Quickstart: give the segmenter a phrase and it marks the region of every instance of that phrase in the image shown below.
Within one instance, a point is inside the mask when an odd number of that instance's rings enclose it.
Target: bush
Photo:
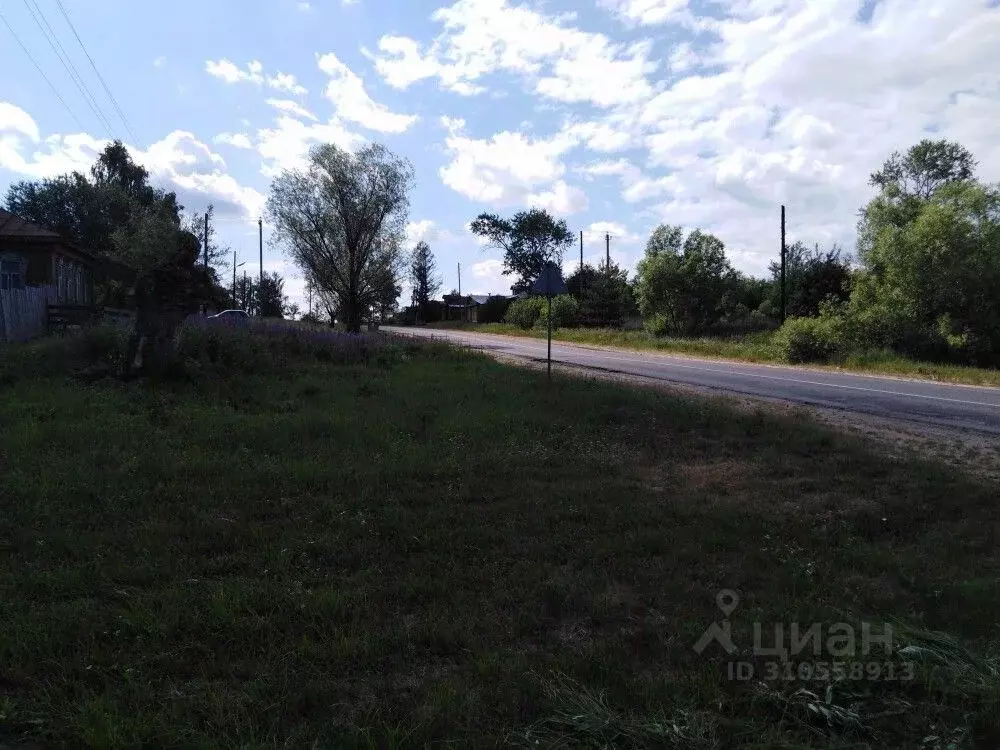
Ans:
[[[654,314],[642,320],[645,330],[654,336],[665,336],[669,330],[669,324],[667,318],[661,314]]]
[[[790,318],[774,335],[774,342],[785,359],[791,363],[828,362],[843,351],[845,345],[843,319],[830,315],[812,318]]]
[[[575,298],[569,295],[561,295],[552,298],[552,328],[566,327],[574,324],[579,310],[579,306]],[[546,329],[548,325],[548,300],[539,297],[540,303],[540,314],[536,323]]]
[[[545,303],[545,300],[539,297],[527,297],[529,298],[518,299],[512,302],[509,306],[504,317],[504,321],[509,324],[514,325],[523,329],[529,329],[533,327],[538,320],[542,313],[542,307]]]

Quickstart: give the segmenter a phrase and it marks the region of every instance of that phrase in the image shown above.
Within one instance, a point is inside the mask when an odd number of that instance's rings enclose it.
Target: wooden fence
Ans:
[[[56,288],[50,287],[27,287],[20,289],[0,291],[0,342],[21,342],[46,333],[47,325],[47,306],[56,299]]]

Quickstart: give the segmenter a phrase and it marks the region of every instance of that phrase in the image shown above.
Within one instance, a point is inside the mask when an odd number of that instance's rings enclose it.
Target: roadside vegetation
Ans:
[[[767,279],[751,277],[731,267],[723,241],[706,231],[662,224],[651,233],[633,279],[613,262],[576,267],[566,281],[568,294],[554,300],[559,339],[650,348],[755,361],[816,364],[977,384],[1000,385],[1000,186],[977,181],[975,157],[957,143],[924,140],[903,154],[895,153],[869,179],[877,194],[861,211],[856,258],[836,246],[809,248],[801,239],[788,245],[784,272],[780,262],[771,262]],[[564,225],[538,210],[516,213],[510,220],[483,213],[471,226],[484,242],[504,254],[505,272],[515,277],[514,293],[530,290],[533,272],[548,258],[562,259],[575,239]],[[499,298],[477,308],[477,322],[496,332],[515,333],[545,326],[542,300]],[[436,310],[424,298],[419,319],[413,306],[401,315],[401,322],[432,322],[449,319],[443,307]]]
[[[632,330],[567,327],[553,330],[553,339],[579,344],[682,354],[708,358],[727,359],[770,364],[787,364],[788,360],[778,333],[765,331],[737,337],[690,337],[657,336],[643,330]],[[827,367],[865,373],[915,378],[982,386],[1000,386],[1000,370],[918,360],[885,349],[872,351],[840,354],[823,363],[808,363],[815,367]],[[543,318],[541,322],[527,329],[506,323],[477,325],[456,323],[431,323],[431,327],[458,328],[475,332],[538,338],[546,338],[547,334]]]
[[[505,368],[483,356],[416,342],[269,323],[244,331],[206,325],[183,327],[173,366],[154,378],[117,378],[127,334],[113,328],[4,348],[0,357],[1,536],[8,561],[0,570],[0,744],[101,747],[423,747],[433,745],[543,747],[997,747],[1000,741],[999,547],[995,520],[997,487],[935,463],[889,460],[806,420],[729,409],[715,402],[561,378]],[[912,663],[914,679],[728,679],[730,658],[767,666],[751,653],[753,623],[762,623],[770,646],[775,623],[858,623],[893,623],[893,651],[865,657],[898,677]],[[725,588],[741,599],[729,616],[737,655],[713,645],[698,655],[692,645],[722,616],[715,598]],[[793,658],[793,666],[835,659],[826,651]]]

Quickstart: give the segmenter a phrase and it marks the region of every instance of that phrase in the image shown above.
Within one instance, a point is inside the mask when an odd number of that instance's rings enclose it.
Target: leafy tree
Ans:
[[[811,251],[802,242],[797,242],[786,248],[786,312],[788,317],[814,317],[819,315],[821,303],[829,299],[839,303],[849,299],[851,271],[849,259],[837,245],[826,251],[821,250],[817,244]],[[773,291],[771,301],[774,309],[780,309],[780,293],[781,263],[776,261],[770,264]]]
[[[430,300],[441,288],[441,278],[437,276],[435,260],[430,248],[427,243],[420,241],[413,251],[409,270],[410,280],[413,288],[412,299],[412,304],[418,308],[419,315],[421,320],[427,320],[427,307]]]
[[[895,151],[881,168],[870,176],[870,184],[880,189],[883,194],[891,194],[900,198],[913,197],[924,200],[930,199],[937,189],[946,184],[972,179],[977,163],[970,151],[959,144],[945,140],[933,140],[924,139],[909,149],[905,155]]]
[[[640,310],[645,318],[657,319],[656,328],[687,334],[706,331],[719,321],[724,313],[724,297],[735,286],[739,278],[726,259],[723,242],[710,234],[695,229],[684,239],[679,252],[675,251],[676,243],[651,242],[647,244],[647,253],[637,267],[636,296]],[[675,237],[680,227],[654,231],[654,237]]]
[[[647,256],[655,256],[661,254],[679,254],[682,250],[684,236],[682,226],[659,225],[653,231],[647,242],[645,252]]]
[[[609,269],[598,269],[588,264],[578,269],[566,279],[568,292],[580,303],[577,318],[581,324],[587,326],[620,327],[624,324],[624,318],[635,310],[635,302],[627,271],[612,263]]]
[[[90,179],[77,172],[37,182],[18,182],[9,187],[5,202],[8,210],[28,220],[61,233],[88,250],[111,255],[123,261],[145,263],[138,270],[146,270],[157,262],[163,262],[172,254],[177,239],[169,234],[169,227],[179,231],[181,207],[177,202],[175,194],[150,186],[148,171],[133,161],[126,148],[119,140],[107,146],[91,169]],[[163,240],[156,254],[150,252],[151,242],[147,239],[144,251],[133,256],[127,254],[121,240],[123,236],[138,236],[143,233],[141,226],[149,228],[156,225],[153,234]]]
[[[259,317],[270,317],[283,318],[288,310],[289,302],[288,298],[284,293],[283,287],[284,281],[278,272],[265,273],[255,286],[255,300],[254,309]]]
[[[363,318],[375,303],[384,304],[396,286],[398,263],[408,210],[408,194],[413,182],[413,169],[409,162],[395,156],[383,146],[371,143],[354,154],[328,143],[312,148],[307,169],[286,171],[272,183],[267,212],[276,226],[276,241],[283,244],[314,285],[321,300],[332,317],[341,317],[349,331],[360,331]]]
[[[485,239],[490,246],[504,251],[504,275],[515,274],[518,278],[510,289],[515,294],[530,290],[531,285],[540,274],[544,263],[551,260],[560,265],[564,248],[573,242],[574,236],[569,232],[565,220],[555,220],[546,210],[533,209],[519,212],[509,219],[487,213],[480,214],[470,225],[471,232]]]
[[[870,240],[862,257],[865,267],[855,283],[849,310],[855,334],[869,345],[888,345],[920,356],[955,356],[980,363],[1000,363],[1000,236],[1000,187],[969,180],[941,184],[929,198],[921,201],[913,219],[899,227],[891,200],[882,195],[872,201],[864,212]]]
[[[183,222],[185,229],[196,236],[201,244],[199,261],[205,263],[205,215],[208,215],[208,267],[219,273],[230,267],[232,252],[231,246],[220,244],[218,240],[217,228],[215,220],[215,206],[211,203],[207,206],[205,214],[195,212]]]

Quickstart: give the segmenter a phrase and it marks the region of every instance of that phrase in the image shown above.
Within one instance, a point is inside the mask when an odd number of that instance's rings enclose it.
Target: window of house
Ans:
[[[23,288],[25,283],[24,274],[24,264],[18,260],[2,259],[0,262],[0,290],[18,289]]]

